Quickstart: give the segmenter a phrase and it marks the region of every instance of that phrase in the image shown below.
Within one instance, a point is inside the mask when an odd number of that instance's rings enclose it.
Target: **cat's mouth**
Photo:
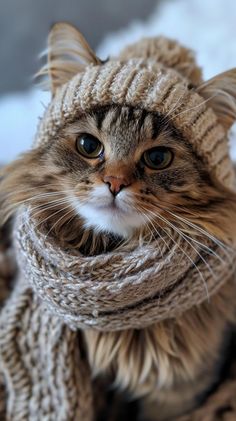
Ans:
[[[105,212],[112,212],[115,214],[122,214],[122,213],[126,214],[131,212],[131,210],[129,209],[125,209],[124,207],[120,206],[118,202],[114,199],[110,204],[98,204],[94,205],[93,203],[93,206],[99,210],[101,210]]]
[[[108,200],[105,197],[104,200],[93,200],[82,204],[74,202],[74,207],[79,215],[83,218],[85,227],[95,229],[96,232],[102,232],[120,236],[126,238],[132,235],[133,230],[141,227],[144,223],[144,219],[140,213],[139,214],[133,205],[124,203],[126,201],[119,201],[115,198]]]

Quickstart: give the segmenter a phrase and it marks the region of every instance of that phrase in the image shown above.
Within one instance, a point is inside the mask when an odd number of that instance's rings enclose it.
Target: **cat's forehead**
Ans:
[[[109,144],[112,152],[121,156],[125,156],[135,150],[140,143],[144,143],[155,139],[162,134],[163,135],[171,132],[171,129],[163,117],[157,113],[148,112],[148,111],[144,109],[125,106],[121,107],[117,106],[108,106],[94,109],[81,121],[81,125],[87,123],[89,129],[95,130],[99,137],[106,140]]]
[[[124,107],[114,106],[108,107],[103,107],[99,109],[93,110],[90,115],[95,119],[98,129],[104,132],[109,132],[109,134],[124,135],[130,132],[140,136],[144,135],[152,138],[155,133],[153,132],[157,130],[157,126],[163,125],[163,122],[161,118],[158,114],[149,112],[144,109],[125,106]]]

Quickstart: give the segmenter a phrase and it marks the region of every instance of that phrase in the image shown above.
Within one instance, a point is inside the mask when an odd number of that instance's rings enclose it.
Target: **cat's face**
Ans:
[[[85,117],[68,127],[61,133],[62,139],[52,147],[53,161],[57,166],[57,155],[64,156],[67,161],[64,165],[71,172],[68,180],[68,197],[76,212],[84,218],[85,225],[101,231],[111,232],[125,237],[131,234],[134,228],[139,228],[157,215],[166,202],[176,201],[176,195],[192,194],[193,186],[197,187],[201,183],[200,166],[190,149],[171,126],[166,123],[156,114],[152,114],[142,110],[125,107],[121,108],[114,107],[99,110]]]
[[[82,242],[87,244],[92,241],[90,235],[103,233],[127,239],[141,233],[159,236],[160,229],[172,228],[189,235],[202,233],[201,229],[214,235],[223,237],[232,218],[228,215],[234,211],[234,197],[213,183],[202,161],[196,156],[191,146],[177,131],[168,119],[161,118],[157,113],[149,113],[144,110],[128,107],[108,106],[99,108],[81,116],[63,128],[52,142],[32,150],[22,158],[8,167],[6,181],[2,185],[6,192],[6,212],[10,215],[19,204],[29,204],[33,215],[46,225],[48,232],[54,232],[62,239],[77,246],[82,227],[86,234]]]
[[[137,239],[136,233],[143,239],[154,234],[158,236],[160,227],[175,229],[190,236],[202,234],[209,238],[208,233],[225,240],[225,236],[236,237],[235,214],[236,199],[235,194],[210,176],[208,165],[198,158],[187,139],[183,138],[172,125],[170,111],[163,120],[157,113],[151,113],[129,107],[109,106],[101,108],[98,104],[97,109],[80,116],[61,130],[51,142],[34,149],[0,171],[0,226],[12,216],[20,205],[25,204],[29,205],[33,215],[46,230],[53,233],[67,244],[75,246],[87,243],[95,236],[104,238],[100,233],[108,233],[120,237]],[[87,66],[102,66],[107,64],[97,57],[79,31],[66,23],[58,23],[52,28],[48,41],[48,62],[37,75],[47,77],[46,85],[55,96],[59,87],[65,86],[74,76],[87,71]],[[173,67],[178,73],[191,81],[189,89],[197,92],[214,112],[219,122],[227,132],[235,120],[236,76],[235,68],[219,75],[201,84],[200,74],[187,50],[177,45],[180,56]],[[145,40],[144,52],[138,43],[133,51],[126,50],[127,58],[134,59],[149,56],[149,41]],[[169,59],[166,61],[163,41],[161,37],[160,52],[152,58],[169,67]],[[175,44],[171,40],[170,49],[176,52]],[[81,234],[84,240],[77,240]]]
[[[208,186],[209,178],[204,171],[202,163],[197,159],[190,146],[171,125],[157,114],[149,113],[144,110],[125,107],[104,107],[83,116],[63,129],[56,140],[49,145],[43,152],[43,162],[44,170],[36,182],[37,186],[45,185],[53,191],[61,191],[63,198],[69,207],[65,211],[73,209],[75,214],[81,217],[85,227],[91,227],[97,231],[113,233],[124,237],[131,236],[133,229],[138,229],[154,219],[162,224],[164,215],[162,210],[171,205],[197,206],[199,201],[203,204],[209,204],[210,198],[204,197],[204,189]]]

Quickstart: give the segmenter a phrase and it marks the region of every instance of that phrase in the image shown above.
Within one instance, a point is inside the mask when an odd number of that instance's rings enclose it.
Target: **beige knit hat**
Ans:
[[[36,145],[51,141],[55,138],[59,129],[80,116],[81,112],[88,111],[96,107],[112,104],[124,105],[143,108],[149,111],[157,112],[169,119],[182,135],[192,146],[197,155],[207,164],[210,173],[219,181],[228,187],[233,188],[235,183],[234,169],[229,157],[227,132],[235,118],[235,106],[234,95],[236,91],[236,69],[232,70],[216,77],[205,83],[202,83],[200,70],[197,66],[191,52],[175,42],[162,37],[145,39],[123,50],[119,56],[103,62],[96,57],[80,33],[73,26],[66,24],[57,24],[53,28],[49,37],[49,47],[48,62],[40,74],[45,74],[49,75],[53,98],[40,124],[36,138]]]

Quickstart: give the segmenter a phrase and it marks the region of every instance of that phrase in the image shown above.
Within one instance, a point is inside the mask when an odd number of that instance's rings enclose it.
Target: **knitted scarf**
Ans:
[[[90,327],[104,331],[148,326],[157,321],[176,316],[193,306],[199,304],[221,287],[223,283],[232,278],[234,254],[227,254],[229,260],[225,259],[225,251],[215,244],[207,244],[200,257],[200,250],[172,233],[173,241],[163,233],[163,240],[158,239],[147,245],[141,245],[129,252],[115,251],[93,257],[86,257],[69,250],[64,250],[51,239],[37,229],[36,222],[30,218],[29,210],[23,210],[16,220],[14,239],[19,273],[14,290],[2,312],[0,323],[1,327],[1,363],[7,387],[8,398],[6,411],[8,420],[84,420],[89,421],[93,419],[93,408],[91,378],[79,328],[84,329]],[[214,248],[211,253],[208,247]]]
[[[17,221],[18,228],[15,236],[18,261],[21,273],[52,314],[57,314],[62,320],[74,330],[81,328],[93,328],[105,331],[141,328],[170,317],[175,317],[187,310],[194,305],[198,305],[221,287],[232,276],[234,253],[230,254],[225,260],[225,252],[221,247],[210,244],[214,251],[205,259],[209,252],[207,247],[204,252],[172,232],[168,237],[166,233],[161,233],[159,238],[148,245],[138,246],[132,251],[115,251],[96,256],[86,257],[78,253],[71,254],[69,250],[63,250],[35,228],[35,223],[30,217],[26,210]]]

